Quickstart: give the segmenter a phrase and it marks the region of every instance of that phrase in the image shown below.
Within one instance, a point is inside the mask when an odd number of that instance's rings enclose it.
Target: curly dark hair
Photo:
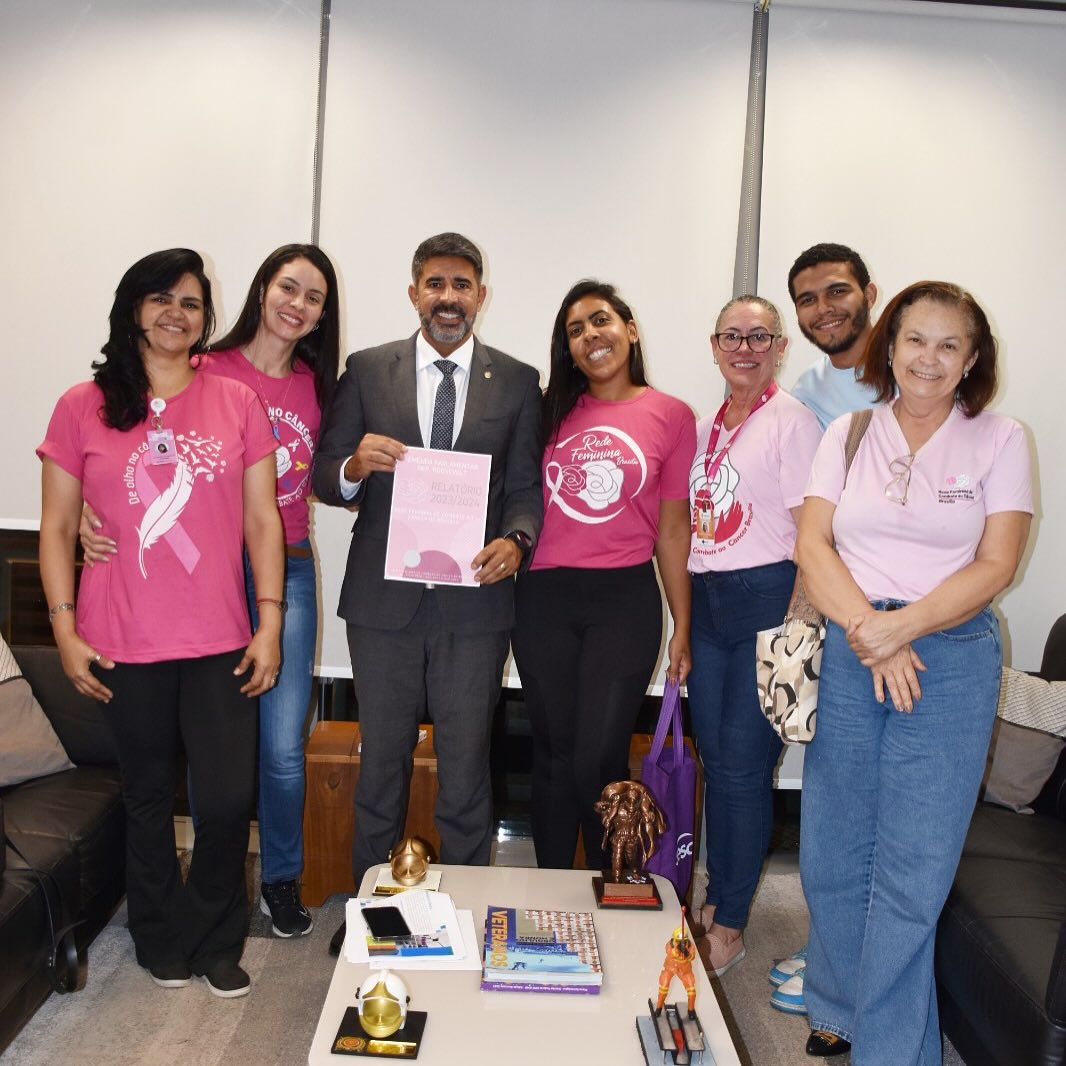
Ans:
[[[244,305],[235,323],[225,335],[211,345],[213,351],[237,348],[250,343],[255,336],[261,322],[262,300],[267,288],[285,265],[297,259],[306,259],[322,273],[328,287],[318,327],[296,342],[292,359],[302,361],[313,373],[318,404],[323,410],[327,405],[337,384],[339,360],[339,298],[336,272],[330,259],[320,248],[311,244],[288,244],[275,249],[262,263],[251,282]]]
[[[636,319],[630,307],[618,294],[613,285],[594,279],[586,278],[574,284],[563,299],[553,326],[550,347],[550,372],[548,385],[543,398],[543,433],[545,442],[554,443],[562,423],[588,388],[588,380],[571,358],[566,326],[567,314],[574,304],[588,296],[601,297],[626,324]],[[632,383],[641,386],[648,385],[639,338],[631,344],[629,358],[629,372]]]
[[[214,327],[214,314],[210,283],[206,276],[202,257],[192,249],[174,248],[152,253],[137,261],[125,272],[118,285],[109,317],[110,337],[100,350],[105,358],[92,364],[94,380],[104,395],[103,420],[109,427],[126,431],[147,418],[149,382],[142,358],[142,346],[146,336],[136,320],[138,308],[148,295],[167,291],[186,275],[192,275],[200,284],[203,297],[203,331],[191,349],[191,354],[202,352]]]
[[[888,304],[868,339],[859,380],[877,390],[876,402],[889,402],[895,394],[896,384],[891,365],[891,349],[899,333],[903,311],[924,298],[957,309],[968,319],[976,360],[966,376],[959,383],[956,395],[959,406],[968,418],[974,417],[988,405],[997,389],[997,343],[985,313],[972,295],[954,283],[927,280],[914,283],[897,294]]]
[[[790,296],[794,302],[796,298],[794,280],[801,271],[825,262],[842,262],[848,264],[860,288],[864,290],[870,284],[870,275],[865,263],[857,252],[845,245],[825,242],[809,247],[797,257],[788,274],[788,287]]]

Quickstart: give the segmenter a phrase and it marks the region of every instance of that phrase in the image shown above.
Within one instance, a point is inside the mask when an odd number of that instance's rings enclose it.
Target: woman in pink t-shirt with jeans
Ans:
[[[996,345],[987,318],[972,296],[953,284],[926,281],[910,286],[889,302],[867,345],[862,381],[877,388],[879,402],[845,481],[844,452],[849,416],[832,422],[816,454],[799,527],[796,555],[811,601],[829,617],[820,682],[816,736],[805,752],[800,863],[811,922],[804,991],[811,1029],[807,1054],[828,1057],[852,1049],[852,1061],[863,1066],[937,1066],[942,1059],[933,963],[936,923],[953,879],[979,786],[997,705],[1002,661],[999,627],[989,602],[1012,582],[1028,536],[1032,510],[1028,447],[1019,424],[985,409],[996,388]]]
[[[270,421],[275,439],[276,492],[286,540],[285,613],[282,634],[282,664],[277,684],[259,698],[258,819],[262,885],[259,909],[270,916],[274,934],[286,938],[310,933],[313,923],[309,910],[301,902],[298,884],[303,867],[304,729],[310,700],[318,615],[315,564],[309,537],[310,474],[322,413],[336,385],[339,354],[339,319],[336,275],[331,261],[316,245],[288,244],[275,249],[257,269],[236,324],[212,347],[210,355],[193,357],[201,373],[236,379],[252,389]],[[81,528],[86,561],[107,562],[115,552],[114,542],[92,530],[93,515],[87,507]],[[254,578],[246,555],[245,566],[248,606],[254,625],[258,622]],[[195,815],[197,797],[189,795]]]
[[[580,825],[588,868],[603,868],[602,824],[593,807],[606,783],[627,777],[630,738],[661,648],[662,602],[651,557],[655,556],[675,628],[668,647],[668,675],[683,682],[689,669],[689,590],[685,566],[688,545],[687,468],[695,440],[694,416],[685,404],[648,386],[636,323],[630,309],[609,284],[585,279],[565,296],[552,331],[550,380],[544,399],[544,524],[532,561],[516,585],[516,625],[512,642],[532,728],[534,745],[532,819],[537,860],[540,867],[571,868]]]
[[[692,618],[693,667],[688,682],[689,707],[704,769],[708,881],[706,900],[693,914],[693,927],[702,934],[704,957],[709,969],[720,976],[745,957],[743,932],[767,851],[772,825],[772,775],[783,745],[760,710],[756,683],[755,633],[782,623],[797,574],[792,560],[798,512],[821,430],[813,413],[774,383],[787,346],[778,309],[758,295],[743,295],[729,301],[719,314],[711,339],[712,355],[731,393],[716,415],[701,420],[690,469]]]
[[[205,977],[212,993],[227,998],[245,995],[251,982],[239,965],[248,922],[244,870],[253,797],[258,696],[277,683],[282,618],[283,540],[274,494],[274,438],[253,390],[225,378],[196,374],[189,357],[206,343],[213,321],[210,289],[200,255],[185,248],[149,254],[130,268],[119,282],[110,316],[110,335],[92,381],[76,385],[60,398],[38,452],[44,464],[39,566],[63,668],[80,693],[105,702],[118,749],[126,814],[128,922],[138,961],[162,988],[186,986],[194,973]],[[174,846],[173,812],[176,758],[183,745],[201,818],[188,878],[183,882]],[[118,552],[108,566],[83,569],[76,606],[74,552],[84,500],[89,500]],[[251,634],[244,592],[242,544],[246,539],[262,621]]]

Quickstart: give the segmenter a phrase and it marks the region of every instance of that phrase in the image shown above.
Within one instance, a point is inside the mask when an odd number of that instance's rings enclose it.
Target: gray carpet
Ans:
[[[253,978],[251,995],[227,1002],[211,995],[201,980],[186,989],[160,990],[135,963],[123,908],[90,947],[85,988],[74,995],[50,998],[0,1059],[4,1066],[200,1066],[297,1066],[305,1062],[334,965],[325,948],[343,915],[341,896],[314,910],[315,927],[308,936],[286,941],[270,936],[269,922],[255,910],[242,964]],[[711,981],[745,1066],[811,1066],[803,1050],[807,1032],[805,1019],[779,1013],[769,1006],[766,974],[773,962],[804,944],[808,921],[793,857],[779,855],[771,860],[756,898],[746,936],[747,957],[720,980]],[[945,1047],[944,1066],[965,1066],[953,1048]],[[648,959],[649,981],[654,982],[661,959]],[[250,863],[249,882],[256,885],[254,865]]]
[[[339,896],[313,911],[315,926],[308,936],[286,940],[268,936],[250,936],[241,962],[253,981],[250,996],[226,1001],[213,996],[202,981],[196,980],[186,989],[160,990],[135,962],[132,943],[124,926],[124,908],[89,947],[85,988],[70,996],[51,996],[1,1057],[4,1066],[168,1066],[173,1063],[182,1066],[295,1066],[305,1063],[334,966],[327,952],[327,943],[343,916],[343,901]]]
[[[806,1017],[785,1014],[772,1008],[769,1003],[770,986],[766,977],[772,965],[806,943],[808,917],[798,874],[798,852],[787,852],[771,855],[758,889],[745,933],[746,958],[721,977],[711,981],[743,1066],[808,1066],[817,1061],[805,1055],[804,1046],[809,1032]],[[957,1051],[945,1040],[943,1066],[966,1066]],[[848,1066],[850,1055],[829,1060],[842,1066]]]

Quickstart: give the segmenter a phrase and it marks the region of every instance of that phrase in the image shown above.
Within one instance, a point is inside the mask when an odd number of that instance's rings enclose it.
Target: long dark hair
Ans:
[[[985,312],[970,293],[954,283],[926,280],[910,285],[895,296],[888,304],[868,339],[859,380],[877,390],[876,401],[882,403],[890,401],[895,394],[896,384],[891,365],[891,351],[899,332],[903,314],[906,309],[921,300],[929,300],[958,310],[967,317],[976,360],[957,388],[956,399],[966,417],[973,418],[989,404],[997,388],[997,344]]]
[[[152,253],[137,261],[125,272],[118,285],[109,317],[110,337],[100,350],[105,358],[92,364],[94,380],[104,395],[103,418],[106,425],[124,431],[144,421],[148,414],[147,395],[150,385],[143,362],[141,349],[146,335],[136,321],[137,309],[149,294],[168,291],[186,275],[192,275],[201,285],[203,300],[203,331],[190,351],[194,354],[203,350],[214,327],[214,315],[210,283],[206,276],[202,257],[195,251],[181,247]]]
[[[630,307],[618,294],[613,285],[594,279],[583,279],[575,284],[564,297],[554,323],[551,338],[549,383],[543,398],[543,435],[546,443],[555,443],[562,423],[588,388],[588,380],[572,359],[566,327],[567,315],[574,304],[585,297],[592,296],[604,300],[626,324],[636,320]],[[648,385],[639,337],[630,346],[629,371],[633,385],[644,386]]]
[[[318,327],[296,342],[292,358],[303,363],[313,372],[316,395],[320,408],[325,409],[337,383],[339,359],[339,322],[336,272],[328,256],[317,246],[309,244],[287,244],[276,249],[263,262],[252,279],[242,311],[229,331],[211,346],[212,350],[219,351],[248,345],[254,338],[261,322],[262,302],[266,290],[283,266],[297,259],[306,259],[321,272],[326,281],[327,289]]]

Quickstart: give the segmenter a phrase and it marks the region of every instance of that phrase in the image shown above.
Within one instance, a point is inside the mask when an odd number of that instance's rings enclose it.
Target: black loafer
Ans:
[[[334,957],[339,956],[345,940],[346,934],[346,922],[343,920],[339,927],[333,935],[329,944],[329,954]]]
[[[850,1049],[851,1045],[849,1041],[835,1034],[820,1030],[814,1030],[810,1034],[806,1043],[805,1050],[807,1055],[818,1057],[829,1057],[847,1053]]]

